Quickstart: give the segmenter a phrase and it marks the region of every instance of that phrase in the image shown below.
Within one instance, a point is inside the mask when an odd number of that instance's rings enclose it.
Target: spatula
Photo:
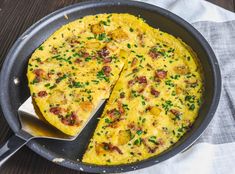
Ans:
[[[37,107],[33,104],[31,96],[19,107],[18,112],[19,118],[21,125],[21,129],[7,141],[4,145],[0,146],[0,166],[16,152],[31,140],[37,138],[43,138],[60,140],[65,141],[70,141],[75,140],[77,136],[81,133],[82,130],[103,104],[104,104],[105,100],[101,100],[97,108],[94,109],[89,119],[78,134],[75,136],[70,136],[63,133],[45,121],[43,118],[37,110]]]

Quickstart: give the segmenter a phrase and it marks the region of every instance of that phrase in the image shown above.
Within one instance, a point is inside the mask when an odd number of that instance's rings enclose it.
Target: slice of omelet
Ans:
[[[114,88],[96,129],[93,137],[83,158],[84,162],[102,165],[113,165],[130,163],[146,159],[162,152],[178,141],[181,136],[189,129],[197,116],[201,101],[203,87],[200,69],[193,52],[180,40],[168,34],[153,28],[146,24],[142,19],[126,14],[113,14],[110,20],[118,23],[131,39],[126,43],[121,43],[126,45],[126,50],[129,54],[122,72]]]
[[[92,112],[102,100],[108,98],[112,87],[118,78],[124,64],[124,55],[121,47],[117,45],[114,41],[119,36],[109,36],[108,33],[113,29],[103,24],[94,17],[90,16],[80,20],[75,21],[64,26],[58,30],[43,43],[32,55],[28,64],[28,71],[27,73],[31,94],[42,114],[48,122],[66,134],[74,136],[78,133],[90,117]],[[122,37],[122,41],[130,39]],[[103,16],[104,20],[106,20],[106,16]]]
[[[129,163],[149,158],[162,152],[178,141],[181,136],[190,128],[197,116],[200,107],[203,89],[201,70],[194,53],[184,42],[168,34],[151,27],[142,19],[128,14],[101,14],[94,16],[87,16],[66,25],[58,30],[35,51],[29,61],[27,74],[31,93],[42,114],[49,123],[68,135],[76,135],[86,123],[92,112],[102,99],[109,99],[85,154],[83,158],[83,162],[101,165],[112,165]]]

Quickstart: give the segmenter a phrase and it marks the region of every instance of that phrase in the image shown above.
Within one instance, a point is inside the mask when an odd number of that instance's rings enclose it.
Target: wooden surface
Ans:
[[[0,0],[0,64],[2,64],[4,58],[16,39],[29,27],[38,20],[50,13],[58,9],[68,5],[73,4],[77,2],[81,2],[83,0],[48,0],[50,1],[42,0]],[[62,167],[55,164],[43,158],[36,154],[26,147],[24,147],[18,152],[1,167],[0,168],[0,174],[38,174],[36,173],[45,174],[65,174],[82,174],[84,172],[79,172]],[[3,117],[1,112],[0,115],[0,143],[2,143],[12,135],[12,132]],[[218,5],[223,7],[231,11],[235,12],[235,0],[208,0],[211,2]]]

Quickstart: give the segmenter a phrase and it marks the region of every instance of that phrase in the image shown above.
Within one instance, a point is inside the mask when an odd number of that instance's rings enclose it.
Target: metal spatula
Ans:
[[[63,133],[45,121],[41,115],[40,116],[40,112],[37,112],[37,108],[32,102],[32,98],[30,97],[19,107],[18,112],[19,117],[21,124],[21,130],[20,130],[8,140],[5,144],[0,147],[0,166],[8,159],[18,150],[24,145],[31,140],[37,138],[41,138],[54,139],[66,141],[71,141],[75,139],[81,132],[81,131],[75,136],[70,136]],[[95,114],[104,103],[106,101],[102,99],[97,108],[93,110],[89,120],[87,122],[83,127],[81,130],[84,128],[89,121]]]

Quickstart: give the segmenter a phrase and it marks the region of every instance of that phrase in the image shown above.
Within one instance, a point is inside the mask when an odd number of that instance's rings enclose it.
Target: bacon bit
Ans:
[[[36,69],[33,71],[36,76],[41,77],[44,73],[45,75],[45,71],[41,69]]]
[[[138,61],[137,57],[136,59],[135,57],[132,61],[131,66],[132,67],[136,65]]]
[[[160,55],[161,54],[157,52],[154,48],[154,47],[150,49],[148,53],[148,55],[154,59],[157,59]]]
[[[74,37],[72,38],[68,38],[67,41],[71,47],[73,47],[77,44],[80,44],[80,41],[76,39],[78,38]]]
[[[48,72],[47,75],[48,78],[52,78],[50,77],[54,74],[52,72]]]
[[[33,71],[36,76],[35,79],[38,83],[39,82],[41,81],[43,77],[47,77],[45,71],[41,69],[36,69]]]
[[[120,116],[121,114],[116,108],[115,109],[109,110],[108,109],[107,113],[112,119],[114,119]]]
[[[145,110],[146,112],[151,110],[153,107],[152,106],[148,106]]]
[[[164,142],[162,138],[159,138],[158,141],[158,145],[162,145],[160,146],[164,145]]]
[[[125,93],[123,92],[120,93],[120,98],[125,98]]]
[[[42,91],[38,92],[38,94],[39,97],[43,97],[47,96],[47,92],[45,91]]]
[[[135,80],[129,80],[128,83],[128,87],[130,87],[134,85],[135,84]]]
[[[123,107],[121,102],[119,101],[117,101],[118,105],[118,109],[121,115],[125,113],[125,109]]]
[[[162,70],[158,70],[155,72],[155,76],[160,79],[164,79],[167,75],[167,71]]]
[[[137,77],[137,82],[138,80],[139,84],[147,84],[147,81],[146,76],[139,76],[141,77]]]
[[[112,58],[110,57],[105,57],[104,59],[103,57],[103,62],[106,63],[110,63],[112,60]]]
[[[121,150],[116,146],[113,146],[111,149],[118,152],[119,154],[123,154]]]
[[[102,69],[105,75],[105,76],[109,76],[111,71],[112,70],[110,66],[103,66],[103,68]]]
[[[112,152],[113,151],[115,151],[119,153],[119,154],[123,154],[121,150],[116,146],[115,146],[110,143],[102,142],[104,143],[102,143],[105,150],[108,150]]]
[[[131,124],[130,122],[127,126],[128,128],[135,131],[142,130],[141,127],[137,126],[133,121]]]
[[[63,124],[71,126],[76,125],[78,126],[81,122],[79,121],[78,120],[77,116],[73,111],[70,116],[66,117],[62,117],[61,120],[61,121]]]
[[[135,68],[131,71],[134,73],[138,72],[138,68]]]
[[[157,149],[158,147],[156,143],[156,146],[152,148],[153,147],[151,147],[147,144],[146,139],[142,139],[142,141],[144,145],[145,146],[146,146],[149,152],[150,153],[154,153]]]
[[[81,41],[77,40],[77,38],[73,37],[74,38],[70,38],[66,40],[70,43],[71,48],[72,47],[76,44],[80,44],[80,42]]]
[[[145,34],[141,33],[142,32],[138,30],[138,32],[139,32],[137,36],[140,42],[139,42],[142,47],[144,46],[144,35]]]
[[[104,47],[100,50],[97,52],[100,57],[103,58],[107,57],[109,55],[109,51],[106,46]]]
[[[128,128],[133,129],[135,128],[135,124],[133,123],[129,123],[127,126]]]
[[[85,58],[89,57],[90,56],[89,53],[85,52],[82,52],[82,57]]]
[[[59,115],[61,112],[61,108],[59,107],[52,107],[51,109],[50,107],[50,112],[56,115]]]
[[[54,47],[53,46],[50,52],[50,53],[54,54],[58,54],[58,49]]]
[[[118,123],[120,122],[118,121],[124,120],[124,118],[114,118],[116,119],[112,120],[113,121],[106,126],[107,127],[116,128],[120,125]]]
[[[75,61],[75,63],[81,63],[83,61],[79,58],[78,57]]]
[[[142,87],[144,88],[142,88],[137,92],[142,93],[144,91],[146,86]]]
[[[154,81],[159,83],[160,82],[162,81],[156,76],[154,78]]]
[[[181,115],[181,112],[175,109],[171,109],[170,111],[173,115],[177,116]]]
[[[192,124],[193,125],[191,121],[187,119],[183,121],[185,122],[187,127],[188,127],[188,129],[192,128]]]
[[[156,90],[152,87],[151,88],[151,94],[155,96],[156,97],[158,97],[160,93],[160,92]]]
[[[58,72],[57,75],[60,76],[63,74],[60,72]]]

